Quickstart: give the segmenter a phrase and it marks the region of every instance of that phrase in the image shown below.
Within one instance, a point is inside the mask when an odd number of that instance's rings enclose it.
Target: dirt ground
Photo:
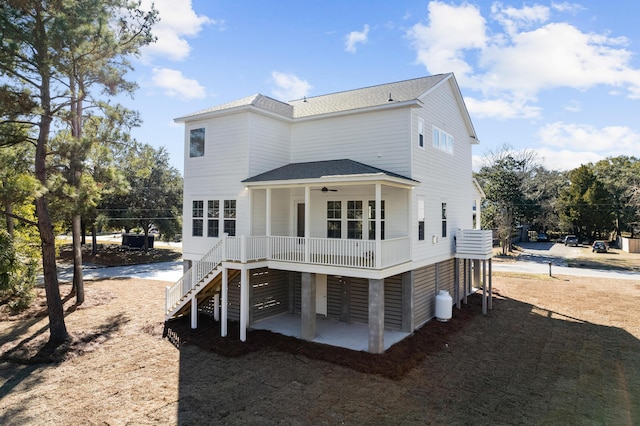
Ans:
[[[66,323],[74,339],[54,355],[55,363],[42,363],[37,351],[48,336],[46,316],[1,319],[0,324],[0,425],[48,424],[375,424],[640,424],[640,275],[638,281],[494,274],[494,309],[483,317],[478,296],[446,323],[432,322],[382,356],[333,349],[258,332],[250,332],[246,344],[238,343],[232,334],[224,340],[216,336],[216,326],[204,319],[199,330],[192,332],[179,321],[172,323],[169,332],[173,339],[163,338],[164,282],[141,280],[105,280],[86,283],[86,304],[75,310],[71,299],[66,302]],[[70,289],[63,285],[63,296]]]

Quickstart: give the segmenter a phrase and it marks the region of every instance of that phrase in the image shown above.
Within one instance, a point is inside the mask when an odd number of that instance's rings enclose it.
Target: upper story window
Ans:
[[[236,236],[236,200],[224,200],[224,232],[230,236]]]
[[[341,201],[327,201],[327,238],[341,238],[341,224],[342,212]]]
[[[203,200],[193,200],[192,205],[192,236],[203,236],[203,225],[204,204]]]
[[[419,147],[424,148],[424,123],[422,119],[418,119],[418,141]]]
[[[191,158],[196,157],[200,157],[204,156],[205,150],[205,128],[199,128],[190,130],[189,155]]]
[[[375,240],[376,234],[376,220],[375,200],[368,200],[368,217],[369,221],[368,228],[368,238],[371,240]],[[385,238],[385,201],[381,199],[381,239],[384,240]]]
[[[347,238],[352,239],[362,239],[362,233],[363,205],[362,201],[347,201]]]
[[[434,126],[433,129],[433,147],[453,155],[453,151],[454,141],[453,136]]]
[[[208,200],[207,215],[207,236],[217,238],[219,237],[219,211],[220,213],[219,204],[219,200]]]

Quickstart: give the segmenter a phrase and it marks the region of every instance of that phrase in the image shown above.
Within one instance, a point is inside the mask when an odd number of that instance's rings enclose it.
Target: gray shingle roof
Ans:
[[[251,106],[275,113],[288,118],[301,118],[332,113],[362,109],[415,100],[419,98],[429,90],[453,74],[448,73],[384,84],[346,91],[295,100],[285,103],[260,94],[254,95],[199,111],[176,119],[176,121],[181,121],[204,114],[213,113],[237,108]]]
[[[297,163],[292,163],[243,180],[244,183],[256,182],[279,181],[310,179],[319,179],[324,177],[337,176],[351,176],[373,174],[381,174],[390,177],[399,178],[415,182],[417,181],[401,175],[351,160],[345,159],[333,160],[309,162]]]
[[[294,108],[294,118],[306,117],[323,114],[359,109],[415,100],[446,78],[452,74],[441,74],[432,76],[419,78],[335,93],[313,97],[309,97],[289,102]]]
[[[182,120],[194,116],[237,108],[249,106],[253,106],[268,111],[290,118],[293,116],[293,106],[260,94],[255,94],[250,96],[226,103],[195,112],[179,118],[175,120]]]

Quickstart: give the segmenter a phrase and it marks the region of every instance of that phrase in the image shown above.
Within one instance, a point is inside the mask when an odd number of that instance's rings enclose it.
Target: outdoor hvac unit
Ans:
[[[452,318],[452,298],[447,290],[440,290],[438,295],[436,297],[435,315],[437,320],[445,322]]]

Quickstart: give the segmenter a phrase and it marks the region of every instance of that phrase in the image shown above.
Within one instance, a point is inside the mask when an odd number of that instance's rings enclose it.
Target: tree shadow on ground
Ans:
[[[274,424],[279,422],[310,423],[356,423],[469,424],[475,423],[526,424],[638,424],[640,420],[640,340],[622,329],[595,324],[498,295],[488,316],[481,315],[480,297],[469,297],[469,304],[454,312],[449,324],[432,321],[380,356],[312,343],[260,330],[249,332],[245,343],[239,342],[236,328],[229,328],[228,338],[219,338],[219,324],[202,320],[200,329],[190,331],[188,319],[172,321],[167,326],[166,333],[180,349],[180,370],[178,423],[223,422]]]

